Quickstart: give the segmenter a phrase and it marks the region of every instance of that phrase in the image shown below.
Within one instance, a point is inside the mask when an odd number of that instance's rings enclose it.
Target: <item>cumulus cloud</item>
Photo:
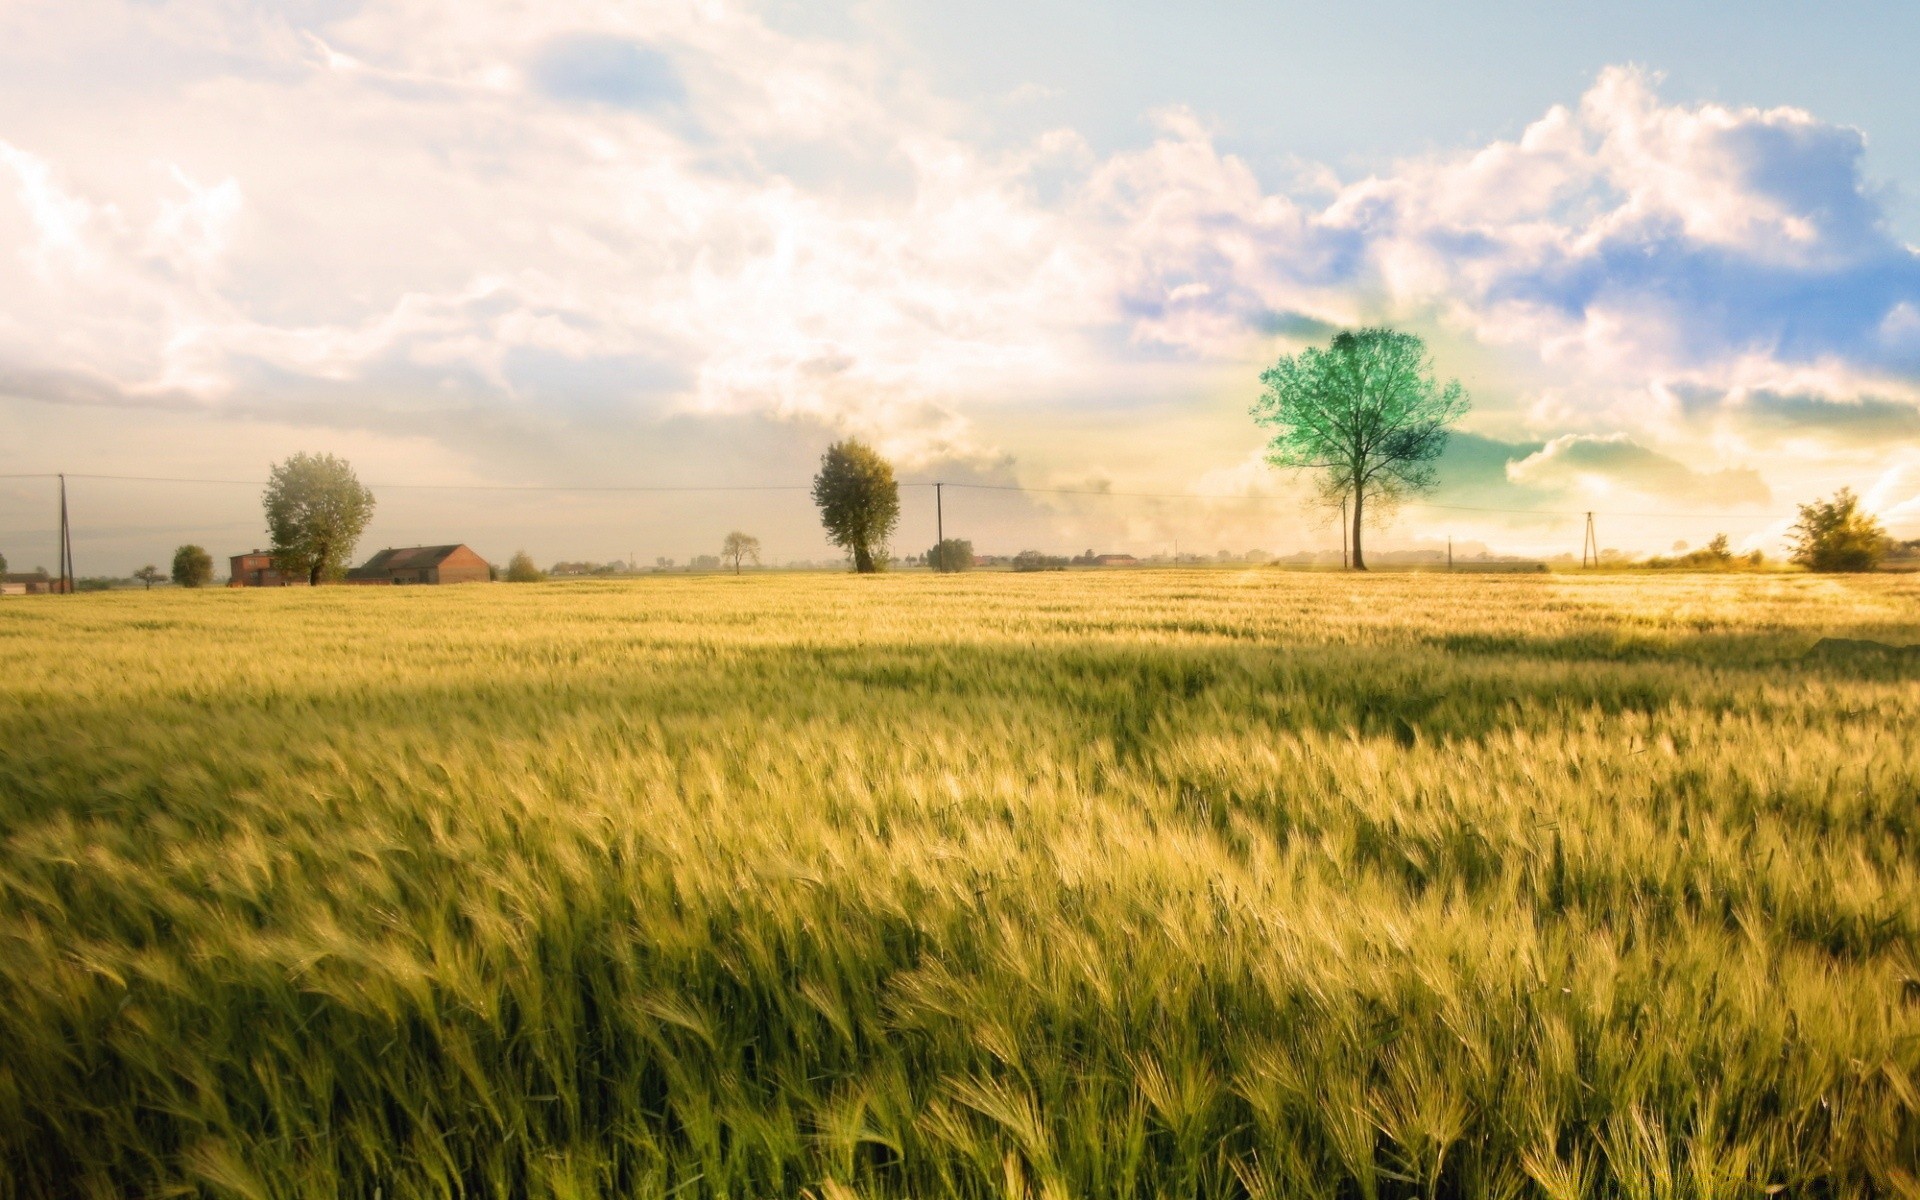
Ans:
[[[1771,492],[1758,473],[1746,467],[1703,471],[1642,445],[1623,433],[1603,436],[1572,434],[1555,438],[1535,452],[1506,466],[1506,476],[1513,482],[1527,486],[1606,497],[1625,492],[1656,498],[1727,506],[1760,505],[1771,500]]]
[[[1849,444],[1920,443],[1920,403],[1910,398],[1899,398],[1851,388],[1827,391],[1812,387],[1787,388],[1761,387],[1714,388],[1677,384],[1667,389],[1685,413],[1702,418],[1732,418],[1738,429],[1749,440],[1762,443],[1793,439]]]

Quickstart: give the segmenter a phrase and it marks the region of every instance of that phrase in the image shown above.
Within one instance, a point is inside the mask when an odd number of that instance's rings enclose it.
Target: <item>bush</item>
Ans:
[[[1655,568],[1709,569],[1730,567],[1737,561],[1731,550],[1728,536],[1720,532],[1703,548],[1671,558],[1655,557],[1648,560],[1648,566]],[[1758,550],[1738,560],[1749,566],[1760,566],[1765,558]]]
[[[971,570],[974,564],[974,551],[970,540],[954,538],[943,540],[927,552],[927,565],[936,572],[955,572]]]
[[[186,544],[177,548],[172,561],[171,576],[174,583],[182,587],[195,588],[207,586],[213,579],[213,564],[210,554],[203,548],[194,544]]]
[[[546,573],[540,570],[527,552],[523,550],[515,553],[510,560],[506,572],[506,581],[518,583],[540,582],[546,580]]]
[[[1818,500],[1799,507],[1800,521],[1793,527],[1794,545],[1791,557],[1794,562],[1818,572],[1861,572],[1874,570],[1889,551],[1891,542],[1878,520],[1860,509],[1858,500],[1849,489],[1843,488],[1829,501]]]

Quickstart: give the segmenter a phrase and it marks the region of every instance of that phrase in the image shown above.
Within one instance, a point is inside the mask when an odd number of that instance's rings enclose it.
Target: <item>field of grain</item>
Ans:
[[[123,593],[0,604],[0,1196],[441,1197],[1551,1197],[1914,1196],[1920,1179],[1920,670],[1871,658],[1801,659],[1821,635],[1920,641],[1920,580],[1789,576],[1332,576],[1257,570],[971,577],[778,575],[440,589]]]

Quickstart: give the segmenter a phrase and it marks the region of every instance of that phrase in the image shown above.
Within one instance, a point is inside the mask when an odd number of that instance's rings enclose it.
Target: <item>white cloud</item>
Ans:
[[[1552,439],[1541,450],[1506,465],[1508,479],[1525,486],[1579,494],[1587,502],[1615,501],[1623,495],[1733,507],[1766,504],[1772,496],[1758,473],[1746,468],[1699,470],[1639,443],[1625,433],[1600,436],[1571,434]]]
[[[18,248],[19,256],[43,278],[62,268],[78,273],[90,270],[96,262],[88,247],[89,225],[96,223],[96,209],[83,198],[65,191],[54,181],[51,167],[44,160],[0,140],[0,161],[14,176],[16,198],[24,221],[14,223],[12,240]]]

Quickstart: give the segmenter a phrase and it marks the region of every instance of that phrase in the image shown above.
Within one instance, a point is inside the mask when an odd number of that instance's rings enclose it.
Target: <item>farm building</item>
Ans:
[[[47,594],[61,590],[59,583],[43,571],[0,574],[0,595]]]
[[[1137,557],[1130,554],[1117,553],[1115,554],[1102,554],[1095,557],[1094,561],[1097,566],[1131,566],[1138,565],[1139,561]]]
[[[486,561],[464,544],[383,549],[361,566],[348,572],[346,582],[358,584],[448,584],[489,581],[492,571]]]
[[[230,557],[230,587],[267,587],[308,586],[308,580],[300,575],[283,573],[274,568],[272,552],[257,550]]]

